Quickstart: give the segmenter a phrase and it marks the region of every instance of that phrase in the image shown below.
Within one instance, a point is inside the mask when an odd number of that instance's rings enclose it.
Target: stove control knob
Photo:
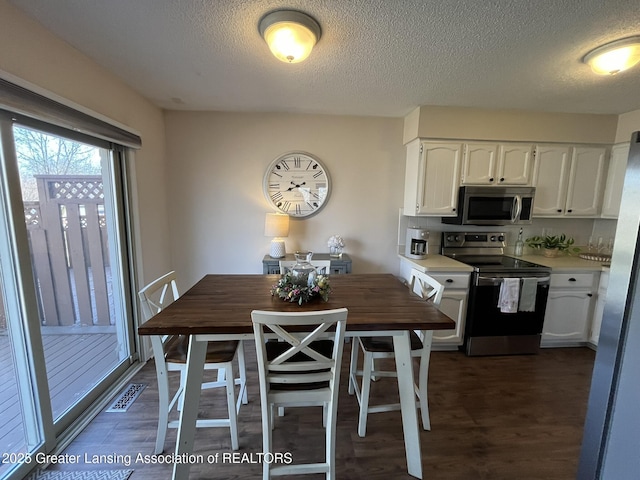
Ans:
[[[505,238],[503,235],[499,235],[501,236],[498,236],[498,241],[500,242],[504,242]]]
[[[496,236],[494,235],[493,235],[490,237],[490,241],[493,242],[497,241],[496,240]]]

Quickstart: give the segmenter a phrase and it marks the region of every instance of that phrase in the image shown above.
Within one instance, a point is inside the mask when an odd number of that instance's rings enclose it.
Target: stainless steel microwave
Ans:
[[[535,187],[488,187],[464,186],[459,189],[457,217],[443,217],[442,222],[446,224],[471,225],[508,225],[527,224],[531,223],[534,198]]]

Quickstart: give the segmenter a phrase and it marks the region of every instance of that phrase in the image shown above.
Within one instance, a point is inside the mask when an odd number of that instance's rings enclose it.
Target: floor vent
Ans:
[[[126,388],[106,411],[107,412],[126,412],[129,408],[134,402],[146,386],[146,384],[129,384],[127,388]]]

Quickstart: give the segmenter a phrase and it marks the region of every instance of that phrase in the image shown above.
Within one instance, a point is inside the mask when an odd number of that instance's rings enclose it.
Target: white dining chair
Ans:
[[[274,408],[285,407],[320,406],[323,410],[323,424],[325,428],[325,462],[301,464],[272,464],[263,461],[263,480],[268,480],[273,476],[318,473],[324,473],[327,480],[335,480],[335,455],[337,408],[340,369],[348,310],[343,308],[323,311],[291,312],[253,311],[252,316],[256,347],[260,389],[263,437],[263,454],[268,458],[273,452]],[[268,336],[275,336],[279,341],[265,341]]]
[[[182,335],[152,335],[151,339],[156,368],[159,396],[159,415],[155,449],[155,455],[164,452],[164,445],[168,428],[178,428],[179,420],[169,420],[169,416],[174,406],[181,411],[186,377],[186,367],[189,337]],[[228,419],[199,419],[195,427],[230,427],[232,450],[239,449],[237,418],[241,403],[245,405],[248,401],[246,389],[246,371],[243,344],[241,340],[208,342],[204,370],[217,370],[217,380],[212,382],[203,382],[202,389],[225,388],[228,407]],[[154,316],[179,297],[175,272],[171,271],[155,280],[140,290],[139,295],[143,316],[146,321]],[[179,387],[171,397],[168,372],[180,372]],[[239,374],[238,378],[234,378],[233,367],[233,359],[237,356]],[[235,385],[239,388],[237,402],[235,395]]]
[[[312,259],[310,264],[317,269],[318,274],[327,275],[331,273],[331,260],[314,260]],[[290,269],[296,264],[296,260],[280,260],[279,263],[280,273],[283,274]]]
[[[366,434],[367,417],[369,413],[374,413],[400,410],[400,403],[370,405],[370,393],[371,381],[380,377],[397,377],[397,371],[377,370],[375,361],[379,359],[395,359],[393,341],[392,337],[360,337],[352,341],[348,391],[351,396],[355,393],[359,406],[358,434],[363,438]],[[411,358],[419,358],[419,365],[418,382],[414,386],[414,391],[417,399],[416,405],[421,411],[423,430],[430,430],[430,423],[427,392],[428,372],[433,332],[428,330],[410,331],[411,353]],[[424,299],[432,301],[434,305],[439,306],[443,295],[444,286],[428,275],[415,269],[411,270],[409,289]],[[364,357],[362,370],[358,370],[358,348],[363,350]],[[359,386],[358,377],[362,377],[362,386]]]

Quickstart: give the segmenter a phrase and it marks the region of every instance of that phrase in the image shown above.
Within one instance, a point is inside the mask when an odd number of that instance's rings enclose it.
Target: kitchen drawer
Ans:
[[[552,274],[550,284],[551,288],[589,288],[593,287],[594,277],[594,273],[569,273],[565,274]]]
[[[469,286],[469,282],[470,274],[435,274],[428,271],[426,273],[433,278],[443,285],[448,289],[467,289]]]

